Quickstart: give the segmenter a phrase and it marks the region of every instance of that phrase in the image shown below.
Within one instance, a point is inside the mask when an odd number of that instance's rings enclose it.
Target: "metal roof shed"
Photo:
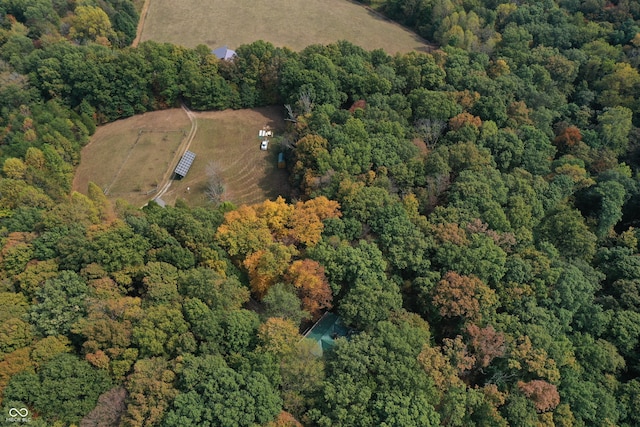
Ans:
[[[192,151],[186,151],[182,157],[175,170],[175,174],[181,178],[185,177],[193,162],[196,156]]]
[[[327,311],[304,336],[305,338],[310,339],[316,343],[316,348],[311,352],[317,356],[321,356],[328,350],[332,349],[335,345],[334,339],[338,337],[347,336],[348,330],[342,323],[338,316]]]
[[[226,46],[224,46],[216,49],[212,50],[212,53],[219,59],[225,60],[229,60],[236,56],[236,52],[235,51],[230,49]]]

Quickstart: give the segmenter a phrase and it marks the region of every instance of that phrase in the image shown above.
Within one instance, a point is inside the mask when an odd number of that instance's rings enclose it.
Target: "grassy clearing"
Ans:
[[[283,123],[279,107],[271,107],[262,109],[197,113],[198,131],[189,149],[198,155],[185,179],[174,182],[162,198],[171,205],[179,198],[184,199],[191,205],[205,205],[209,202],[204,194],[207,181],[206,166],[211,160],[222,166],[220,172],[227,188],[223,198],[237,204],[261,202],[266,199],[289,194],[286,171],[277,169],[277,148],[272,144],[266,152],[259,149],[258,130],[267,125],[276,130],[282,127]],[[188,117],[180,108],[144,114],[100,127],[90,142],[82,151],[82,160],[76,174],[73,185],[74,190],[86,193],[88,181],[92,181],[108,191],[110,199],[122,198],[137,206],[141,206],[153,197],[153,191],[174,168],[178,160],[176,151],[191,127]]]
[[[223,199],[239,204],[249,204],[261,202],[267,199],[274,199],[279,195],[287,196],[289,189],[286,171],[277,169],[277,146],[271,143],[267,152],[259,149],[258,131],[266,124],[277,131],[284,125],[279,107],[269,107],[249,110],[228,110],[220,112],[208,112],[196,113],[198,124],[198,131],[189,149],[195,152],[197,156],[187,176],[183,180],[173,182],[169,190],[162,198],[172,205],[178,197],[184,199],[192,206],[205,205],[209,202],[204,193],[207,182],[206,168],[209,162],[215,162],[219,167],[226,189]]]
[[[429,50],[429,45],[415,34],[383,17],[360,4],[346,0],[234,0],[212,0],[204,2],[196,0],[151,0],[141,39],[175,43],[189,47],[205,44],[212,48],[226,45],[232,48],[261,39],[279,46],[300,50],[311,44],[327,44],[343,39],[348,40],[369,50],[381,48],[390,53]]]
[[[122,198],[134,204],[143,204],[150,193],[163,179],[170,164],[174,159],[178,147],[190,128],[190,121],[181,109],[170,110],[148,113],[121,120],[99,127],[88,145],[83,148],[81,155],[81,161],[74,178],[73,189],[85,193],[87,189],[88,182],[92,181],[108,192],[110,198]]]
[[[132,0],[134,6],[138,13],[139,13],[142,11],[145,0]]]

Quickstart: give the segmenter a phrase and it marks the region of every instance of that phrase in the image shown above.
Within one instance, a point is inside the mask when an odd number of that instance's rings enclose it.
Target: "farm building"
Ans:
[[[229,60],[236,56],[236,52],[235,51],[230,49],[226,46],[224,46],[216,49],[212,50],[212,53],[219,59],[225,60]]]
[[[190,151],[186,151],[182,157],[175,170],[175,174],[178,179],[185,177],[191,166],[195,158],[196,154]]]

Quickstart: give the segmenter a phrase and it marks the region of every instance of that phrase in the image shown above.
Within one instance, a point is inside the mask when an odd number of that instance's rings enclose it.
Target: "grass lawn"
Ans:
[[[232,48],[261,39],[279,46],[299,50],[311,44],[327,44],[343,39],[348,40],[369,50],[381,48],[390,53],[429,50],[429,45],[415,34],[392,22],[360,4],[346,0],[210,0],[205,2],[197,0],[150,0],[150,5],[142,33],[141,41],[150,40],[173,43],[190,47],[202,44],[214,48],[226,45]]]
[[[237,204],[256,203],[289,193],[286,170],[277,169],[277,148],[273,143],[266,152],[259,149],[258,131],[267,124],[276,131],[284,126],[279,106],[260,109],[195,113],[198,123],[198,130],[189,148],[196,153],[196,158],[185,179],[173,181],[170,188],[161,198],[171,205],[179,198],[184,199],[191,205],[206,205],[208,201],[204,193],[207,180],[206,169],[208,162],[215,161],[220,167],[220,173],[227,188],[223,198]],[[93,181],[108,192],[110,199],[122,198],[137,206],[141,206],[154,196],[154,190],[173,170],[178,161],[176,151],[192,127],[184,110],[174,109],[149,113],[114,122],[99,128],[89,143],[82,151],[82,159],[74,178],[73,189],[86,194],[88,181]]]

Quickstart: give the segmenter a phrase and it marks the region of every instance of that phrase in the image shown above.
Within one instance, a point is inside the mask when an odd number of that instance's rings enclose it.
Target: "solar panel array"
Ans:
[[[196,154],[190,151],[186,151],[177,166],[175,170],[176,174],[182,177],[186,176],[186,175],[192,164],[195,158]]]

